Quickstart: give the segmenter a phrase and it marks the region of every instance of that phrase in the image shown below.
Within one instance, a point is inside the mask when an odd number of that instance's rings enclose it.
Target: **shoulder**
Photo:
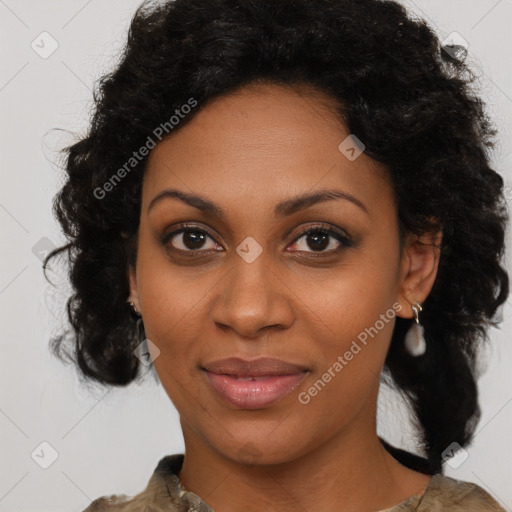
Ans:
[[[477,484],[458,480],[441,474],[433,476],[425,492],[420,501],[417,512],[439,512],[443,511],[458,512],[506,512],[504,508],[485,490]]]
[[[145,489],[134,496],[129,496],[125,494],[113,494],[100,497],[91,502],[82,512],[178,512],[182,510],[180,495],[180,490],[178,487],[178,477],[174,478],[173,467],[180,466],[180,462],[183,456],[179,454],[172,456],[167,456],[161,459],[157,467],[149,480]]]
[[[83,512],[177,512],[181,509],[174,507],[166,498],[159,499],[159,493],[154,492],[151,482],[145,490],[134,496],[128,496],[125,494],[118,494],[99,497],[90,503],[90,504]]]

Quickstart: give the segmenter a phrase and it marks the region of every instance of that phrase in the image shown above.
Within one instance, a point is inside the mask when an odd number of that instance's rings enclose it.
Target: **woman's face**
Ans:
[[[349,133],[329,110],[328,98],[308,90],[261,84],[210,102],[191,122],[155,147],[149,157],[144,180],[136,270],[130,269],[131,295],[143,317],[147,337],[160,349],[154,365],[164,388],[179,412],[186,440],[195,438],[231,459],[243,462],[252,456],[271,464],[294,459],[346,432],[373,432],[379,378],[394,327],[394,314],[412,317],[406,289],[410,260],[400,255],[395,195],[386,171],[366,155],[350,151]],[[207,374],[205,366],[222,374],[225,368],[213,368],[212,361],[233,357],[250,360],[262,357],[277,358],[306,370],[294,376],[279,367],[275,373],[288,373],[288,377],[271,377],[258,381],[240,381],[232,369],[230,377]],[[211,382],[219,382],[228,395],[217,392]],[[171,189],[194,200],[178,199]],[[188,231],[173,234],[185,224]],[[317,195],[331,190],[331,197]]]

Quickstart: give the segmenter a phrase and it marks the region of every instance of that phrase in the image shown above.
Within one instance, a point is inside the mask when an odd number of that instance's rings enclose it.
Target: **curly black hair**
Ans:
[[[421,314],[428,348],[422,357],[411,357],[404,349],[403,338],[412,320],[397,318],[383,374],[410,402],[428,464],[422,471],[430,473],[442,472],[443,452],[453,441],[464,447],[471,442],[480,414],[476,387],[478,349],[487,339],[487,326],[498,324],[497,312],[508,296],[508,276],[501,263],[508,215],[503,190],[503,179],[489,165],[496,132],[482,102],[473,89],[475,75],[455,47],[445,47],[425,21],[412,18],[402,5],[388,0],[179,0],[142,3],[133,17],[124,51],[115,70],[100,79],[94,93],[95,107],[87,135],[65,149],[67,180],[55,198],[54,211],[68,240],[44,261],[64,252],[70,260],[69,277],[74,290],[66,305],[72,330],[50,342],[54,354],[75,361],[83,377],[107,385],[126,385],[139,376],[140,361],[133,354],[138,342],[136,319],[127,304],[129,289],[127,267],[136,261],[136,244],[141,202],[141,187],[147,154],[134,160],[135,151],[184,127],[207,102],[252,83],[266,82],[288,86],[309,85],[337,100],[337,115],[364,144],[367,155],[388,167],[397,197],[400,233],[421,234],[442,228],[443,234],[438,274]],[[180,119],[177,127],[169,120],[176,114]]]

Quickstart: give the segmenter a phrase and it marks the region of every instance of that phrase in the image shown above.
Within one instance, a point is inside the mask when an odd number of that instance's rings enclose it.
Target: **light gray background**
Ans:
[[[177,413],[163,390],[152,381],[107,391],[81,386],[72,367],[66,367],[50,355],[47,340],[65,326],[64,301],[69,290],[64,271],[50,274],[59,287],[51,288],[43,278],[39,257],[50,243],[60,244],[63,240],[51,212],[51,200],[63,181],[56,150],[72,141],[72,133],[82,134],[86,126],[94,81],[114,65],[138,0],[0,0],[1,69],[0,74],[1,140],[0,224],[1,234],[0,299],[1,328],[0,447],[0,510],[4,512],[33,511],[80,511],[98,496],[115,493],[138,494],[145,486],[160,457],[184,451]],[[428,18],[442,39],[456,30],[468,42],[470,58],[480,70],[479,86],[501,135],[493,164],[509,184],[511,177],[512,75],[510,67],[512,0],[408,0],[403,2],[416,14]],[[492,346],[486,351],[486,372],[479,382],[483,414],[474,443],[467,451],[469,456],[457,469],[448,468],[447,475],[479,484],[512,511],[512,381],[511,306],[509,301],[503,312],[502,329],[491,329]],[[383,388],[379,408],[379,433],[396,445],[414,450],[414,432],[406,420],[403,407],[396,396]],[[41,52],[50,49],[50,38],[39,35],[45,30],[58,42],[58,49],[45,60],[30,47],[34,39]],[[59,457],[45,470],[38,463],[49,462],[52,449],[40,443],[48,442]],[[512,198],[512,189],[507,187],[507,197]]]

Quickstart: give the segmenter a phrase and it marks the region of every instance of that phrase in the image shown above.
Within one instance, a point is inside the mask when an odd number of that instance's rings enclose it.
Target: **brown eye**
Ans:
[[[295,240],[293,245],[297,246],[296,250],[303,252],[330,253],[336,252],[345,247],[351,247],[353,244],[349,237],[328,227],[318,227],[316,228],[311,228],[301,233]]]
[[[166,235],[162,241],[164,245],[169,246],[174,250],[185,252],[194,252],[203,251],[218,250],[216,243],[205,231],[189,227],[184,227]],[[209,239],[211,242],[207,243]]]

